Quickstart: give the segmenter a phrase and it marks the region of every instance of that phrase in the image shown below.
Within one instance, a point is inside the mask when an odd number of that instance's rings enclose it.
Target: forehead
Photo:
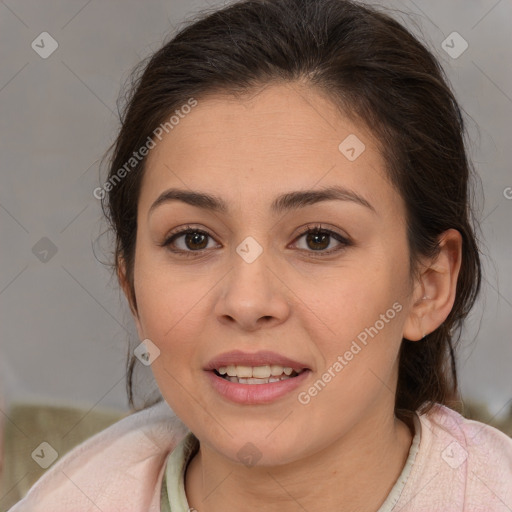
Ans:
[[[261,202],[264,198],[292,190],[339,185],[364,192],[369,201],[377,201],[387,194],[397,196],[386,178],[385,163],[373,134],[362,124],[349,120],[336,105],[317,91],[300,84],[272,84],[248,96],[211,95],[198,100],[198,104],[158,141],[148,155],[139,206],[144,209],[149,209],[149,201],[159,195],[165,188],[177,187],[214,192],[228,200]]]

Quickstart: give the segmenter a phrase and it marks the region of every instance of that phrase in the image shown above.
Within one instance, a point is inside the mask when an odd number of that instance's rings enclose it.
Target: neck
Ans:
[[[224,457],[207,446],[202,446],[187,468],[185,483],[189,506],[195,508],[198,512],[254,510],[263,508],[270,512],[304,509],[311,512],[329,509],[346,512],[365,510],[377,511],[388,495],[404,467],[412,441],[411,429],[391,414],[388,418],[369,418],[338,439],[324,450],[304,459],[280,466],[256,466],[249,468]]]

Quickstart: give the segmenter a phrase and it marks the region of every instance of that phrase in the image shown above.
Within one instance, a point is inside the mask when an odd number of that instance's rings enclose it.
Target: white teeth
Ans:
[[[252,377],[261,379],[268,378],[271,376],[271,370],[269,365],[265,365],[267,366],[260,366],[252,368]]]
[[[260,378],[249,378],[227,377],[227,380],[234,383],[253,385],[264,384],[290,379],[291,377],[284,375],[280,376],[282,377],[276,378],[278,377]]]
[[[246,384],[253,384],[268,383],[268,378],[266,379],[252,378],[248,378],[250,379],[246,379]],[[240,383],[240,380],[239,381]]]
[[[236,368],[236,376],[243,378],[249,378],[253,377],[253,368],[249,366],[243,366],[237,365]]]
[[[230,377],[237,377],[245,379],[249,378],[266,379],[283,375],[290,376],[294,370],[290,367],[285,367],[278,365],[266,365],[253,367],[241,365],[230,365],[221,367],[217,370],[220,375],[226,375]]]
[[[282,374],[284,370],[285,369],[281,366],[277,365],[271,365],[270,367],[272,376],[278,376]]]

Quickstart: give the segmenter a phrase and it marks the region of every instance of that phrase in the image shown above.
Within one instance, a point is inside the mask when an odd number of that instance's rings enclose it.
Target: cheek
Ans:
[[[333,273],[331,277],[322,281],[322,286],[308,286],[303,288],[301,295],[305,297],[304,301],[316,316],[316,322],[324,327],[327,333],[334,337],[339,336],[343,339],[354,337],[366,328],[374,325],[377,320],[391,308],[389,316],[398,317],[392,307],[395,302],[402,304],[404,300],[406,288],[404,284],[405,276],[400,275],[400,271],[391,265],[375,265],[371,268],[367,267],[362,262],[360,270],[354,266],[347,269],[342,269],[337,275]]]
[[[156,344],[164,345],[180,337],[180,331],[192,331],[198,327],[201,308],[204,307],[203,300],[216,281],[205,271],[192,271],[188,266],[181,269],[176,266],[171,267],[162,255],[155,256],[154,251],[141,249],[136,256],[134,272],[134,283],[140,322],[146,337],[151,339]]]
[[[143,258],[139,258],[139,266],[135,268],[135,288],[137,299],[139,318],[144,337],[149,339],[160,349],[160,356],[151,364],[151,369],[162,394],[173,410],[187,423],[191,413],[189,393],[195,388],[195,374],[190,370],[200,371],[194,362],[200,360],[201,335],[204,339],[204,318],[207,308],[205,297],[209,289],[204,276],[191,276],[190,271],[186,276],[170,272],[163,267],[147,265]]]
[[[313,314],[309,314],[310,321],[308,329],[311,340],[315,339],[325,367],[319,371],[330,371],[344,377],[336,379],[345,386],[359,385],[370,370],[386,381],[395,363],[402,338],[401,334],[405,318],[405,301],[408,281],[405,271],[388,261],[377,265],[374,260],[372,265],[361,260],[359,270],[354,266],[350,268],[350,272],[340,272],[336,277],[334,274],[322,293],[319,288],[309,287],[301,292],[308,298],[305,302]]]
[[[349,296],[350,287],[342,288],[347,294],[332,295],[325,313],[325,318],[329,319],[329,329],[323,329],[324,336],[318,336],[319,329],[314,335],[312,328],[310,334],[322,356],[322,366],[317,368],[315,379],[309,386],[303,389],[302,400],[309,400],[317,415],[327,421],[332,421],[333,411],[338,411],[341,423],[349,417],[355,418],[372,408],[371,404],[380,397],[391,399],[389,393],[393,385],[401,339],[404,311],[402,303],[396,299],[396,294],[386,293],[386,288],[376,289],[373,285],[370,289],[358,284]],[[319,327],[320,321],[314,324]]]

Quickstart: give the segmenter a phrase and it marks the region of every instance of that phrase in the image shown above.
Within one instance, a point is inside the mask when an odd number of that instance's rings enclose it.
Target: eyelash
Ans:
[[[304,250],[311,253],[315,256],[322,257],[328,256],[334,253],[353,245],[352,241],[338,233],[329,229],[325,229],[320,225],[307,226],[307,228],[299,234],[295,240],[295,242],[305,235],[312,234],[325,234],[333,238],[341,244],[339,247],[327,251],[323,250],[322,251]],[[159,246],[168,248],[172,253],[182,255],[186,257],[193,257],[209,249],[203,249],[194,251],[190,250],[185,251],[181,250],[174,250],[170,248],[171,244],[179,237],[189,234],[200,234],[213,238],[208,232],[188,225],[186,228],[178,231],[172,232],[166,238]]]

